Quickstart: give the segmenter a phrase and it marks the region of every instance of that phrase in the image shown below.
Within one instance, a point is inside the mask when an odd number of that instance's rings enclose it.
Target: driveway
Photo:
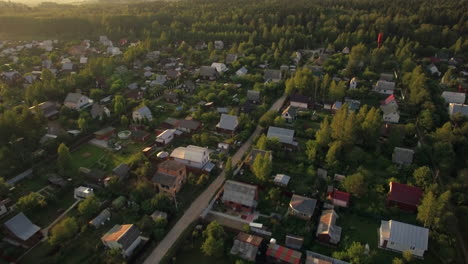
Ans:
[[[184,231],[189,227],[189,225],[199,218],[203,211],[208,205],[212,198],[221,187],[225,180],[225,171],[223,170],[220,174],[199,197],[195,200],[169,232],[152,252],[145,261],[144,264],[156,264],[160,262]],[[240,161],[242,157],[252,144],[254,139],[258,137],[263,129],[258,125],[255,130],[249,138],[239,149],[232,158],[232,163],[235,164]],[[269,110],[279,111],[286,98],[286,95],[284,95],[276,101]]]

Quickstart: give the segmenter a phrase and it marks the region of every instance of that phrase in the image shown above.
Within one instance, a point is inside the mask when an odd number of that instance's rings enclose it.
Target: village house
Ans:
[[[287,186],[289,182],[291,177],[287,175],[283,174],[277,174],[276,176],[275,174],[274,181],[273,179],[274,184],[280,186],[285,187]]]
[[[279,142],[287,146],[297,146],[298,142],[294,141],[294,135],[295,131],[293,130],[282,128],[270,126],[267,133],[267,138],[272,139],[272,138],[276,138],[280,141]]]
[[[242,67],[236,71],[236,76],[240,76],[239,77],[246,75],[248,72],[247,68],[244,66]]]
[[[256,256],[263,239],[262,237],[257,236],[241,232],[235,237],[233,245],[230,251],[230,254],[235,255],[243,259],[248,261],[255,262]]]
[[[231,64],[235,62],[236,60],[237,62],[238,56],[237,54],[230,53],[226,55],[225,62],[227,64]]]
[[[102,243],[109,249],[119,249],[124,257],[130,257],[135,249],[141,242],[140,232],[136,226],[132,224],[122,225],[117,224],[111,229],[103,236],[101,238]]]
[[[255,104],[259,103],[260,101],[260,91],[250,90],[248,90],[247,93],[247,100]]]
[[[277,82],[281,81],[282,77],[282,74],[280,70],[276,70],[268,69],[266,71],[265,69],[264,75],[263,77],[265,82]]]
[[[199,70],[199,74],[201,78],[209,80],[214,80],[218,77],[218,73],[216,69],[216,68],[208,66],[201,66]]]
[[[302,237],[290,235],[286,235],[285,238],[285,243],[286,247],[294,249],[299,250],[302,248],[304,242],[304,238]]]
[[[349,89],[356,89],[357,87],[357,82],[358,84],[357,79],[358,78],[354,77],[350,80],[349,85]]]
[[[93,119],[97,119],[102,120],[104,116],[109,117],[110,117],[110,110],[105,106],[98,103],[94,103],[91,108],[91,116]]]
[[[383,80],[379,80],[376,84],[374,89],[377,93],[389,95],[393,94],[395,89],[395,82],[387,81]]]
[[[182,85],[182,89],[183,89],[185,93],[193,93],[196,89],[196,84],[189,80],[186,80]]]
[[[464,104],[462,104],[450,103],[448,108],[448,112],[450,116],[452,116],[458,114],[462,115],[463,116],[468,116],[468,105]]]
[[[5,234],[4,240],[9,243],[14,245],[21,246],[25,248],[29,248],[40,242],[43,237],[40,227],[34,224],[21,212],[15,216],[10,219],[4,223],[3,228],[4,236]]]
[[[191,119],[190,120],[184,119],[182,120],[180,120],[177,125],[177,129],[185,133],[187,133],[189,134],[195,131],[197,131],[201,128],[202,124],[201,122]]]
[[[157,171],[154,175],[152,179],[153,184],[157,187],[160,192],[166,193],[174,197],[181,190],[182,186],[186,179],[186,166],[183,164],[174,160],[166,160],[159,164]]]
[[[289,97],[290,105],[294,107],[304,109],[308,109],[310,103],[310,99],[308,97],[298,94],[294,94]]]
[[[441,96],[445,101],[448,104],[452,103],[457,104],[464,104],[466,99],[466,94],[464,93],[456,92],[444,91]]]
[[[423,258],[424,252],[428,250],[429,229],[421,227],[400,222],[393,220],[386,221],[382,220],[381,225],[379,229],[379,248],[385,249],[398,252],[410,251],[413,255],[419,258]]]
[[[218,50],[222,50],[224,47],[224,42],[220,40],[216,40],[215,42],[214,40],[214,48]]]
[[[305,264],[349,264],[351,263],[347,262],[330,257],[314,252],[306,250],[306,259]]]
[[[412,164],[413,160],[414,152],[415,154],[414,150],[405,148],[395,147],[394,150],[392,157],[393,164],[394,163],[401,165],[408,165]]]
[[[297,111],[296,107],[290,105],[281,113],[281,117],[285,119],[287,123],[293,123],[295,119],[296,121],[297,115]]]
[[[92,188],[84,187],[85,186],[80,186],[74,189],[74,198],[78,200],[83,200],[87,198],[87,197],[94,196],[94,192]]]
[[[349,193],[337,190],[338,189],[332,189],[332,191],[328,192],[327,195],[327,200],[331,203],[336,206],[342,207],[346,207],[345,208],[349,206],[349,204],[351,196]]]
[[[1,217],[7,213],[8,213],[10,208],[9,207],[9,206],[12,201],[10,198],[7,198],[0,201],[0,217]]]
[[[151,134],[146,131],[142,130],[133,130],[131,136],[131,137],[133,141],[143,143],[149,140],[151,136]]]
[[[90,221],[89,220],[89,225],[90,225],[96,228],[96,229],[101,227],[102,226],[108,221],[109,221],[111,216],[111,211],[110,213],[109,209],[104,209],[94,218]]]
[[[257,204],[258,195],[258,191],[257,186],[252,185],[236,181],[228,180],[224,183],[223,191],[223,195],[221,199],[225,206],[239,211],[252,212],[255,208]]]
[[[146,120],[151,121],[152,119],[152,114],[150,110],[147,106],[144,105],[134,110],[132,114],[132,117],[134,121],[139,121]]]
[[[288,211],[289,214],[306,220],[310,220],[314,212],[317,201],[318,200],[294,194],[293,195],[290,201]]]
[[[301,252],[276,244],[276,241],[272,241],[275,243],[270,242],[266,254],[268,263],[289,264],[299,264],[301,260],[302,254]]]
[[[182,163],[191,168],[196,169],[209,169],[208,166],[210,162],[209,153],[208,149],[202,147],[191,145],[186,146],[188,147],[179,147],[174,149],[170,155],[171,158]]]
[[[107,140],[114,135],[115,131],[115,128],[110,126],[99,130],[93,133],[96,139],[101,140]]]
[[[337,213],[332,209],[328,209],[323,211],[320,217],[319,223],[316,234],[317,239],[322,242],[331,244],[335,245],[339,243],[341,238],[341,234],[342,228],[334,224],[338,218]]]
[[[92,102],[92,100],[86,96],[81,94],[82,93],[68,93],[64,101],[64,106],[71,109],[76,110],[80,110],[87,107],[88,105],[89,107]]]
[[[234,133],[238,127],[239,123],[237,116],[230,115],[226,114],[222,114],[219,122],[216,126],[217,130],[220,132],[230,134],[234,134]]]
[[[387,198],[387,206],[396,206],[402,210],[416,212],[417,208],[420,204],[424,192],[420,188],[399,183],[395,182],[389,182],[390,189]]]
[[[227,71],[228,70],[227,66],[223,63],[215,63],[215,62],[211,64],[211,67],[217,69],[215,70],[219,73],[223,73]]]
[[[174,137],[176,130],[174,129],[167,129],[165,130],[157,136],[156,141],[156,143],[160,146],[164,146],[170,143],[174,138]]]
[[[383,120],[384,122],[393,123],[398,123],[399,121],[400,115],[398,109],[398,104],[394,95],[393,94],[389,96],[381,103],[380,108],[383,113]]]
[[[28,109],[34,113],[36,113],[36,111],[40,111],[45,118],[50,119],[51,119],[55,117],[59,114],[58,108],[56,103],[49,101],[47,101],[31,107]]]
[[[123,180],[127,178],[129,176],[130,168],[127,164],[123,163],[120,164],[112,170],[112,174],[117,177],[120,179],[118,180]]]

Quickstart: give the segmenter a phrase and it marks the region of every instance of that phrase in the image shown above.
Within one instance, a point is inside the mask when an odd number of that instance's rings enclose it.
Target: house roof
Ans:
[[[17,237],[24,241],[28,240],[30,238],[36,233],[40,231],[40,227],[39,227],[31,222],[21,211],[20,213],[15,216],[4,223],[5,227],[12,233]]]
[[[207,153],[208,149],[196,146],[190,145],[186,147],[179,147],[173,150],[170,156],[174,158],[182,159],[183,160],[187,160],[195,162],[203,162],[203,158]]]
[[[395,147],[394,150],[392,158],[393,162],[399,164],[411,164],[413,160],[414,152],[414,150],[405,148]]]
[[[295,236],[291,235],[286,235],[285,240],[285,245],[290,248],[296,249],[300,249],[302,246],[304,242],[304,238],[302,237]]]
[[[236,181],[229,180],[224,183],[224,190],[222,200],[224,201],[228,201],[240,204],[251,207],[255,207],[256,203],[257,186],[252,185]]]
[[[94,226],[98,226],[100,225],[108,219],[111,215],[110,211],[107,209],[105,209],[101,211],[99,215],[98,215],[88,223],[92,225]]]
[[[448,91],[444,91],[441,96],[443,97],[446,102],[447,103],[451,103],[464,104],[466,99],[466,95],[465,93],[453,92]]]
[[[390,241],[397,243],[402,245],[413,246],[418,249],[423,250],[428,250],[428,245],[429,229],[392,220],[388,221],[389,240]],[[387,221],[382,221],[383,226]]]
[[[465,116],[468,116],[468,105],[462,104],[450,103],[449,106],[449,114],[452,115],[459,113]]]
[[[34,110],[37,106],[38,107],[41,109],[44,116],[44,117],[48,118],[54,115],[59,113],[57,106],[54,102],[47,101],[34,106],[29,108],[30,110]]]
[[[110,133],[113,133],[115,130],[115,128],[110,126],[99,130],[95,132],[94,131],[94,135],[100,136],[102,135],[106,135]]]
[[[139,236],[140,232],[135,225],[131,224],[126,224],[128,225],[116,225],[110,230],[102,237],[102,240],[108,242],[112,241],[117,242],[121,245],[123,250],[124,250],[128,249]]]
[[[380,76],[379,80],[380,78],[380,80],[389,81],[393,81],[394,79],[394,74],[390,73],[381,73]]]
[[[164,185],[169,187],[173,187],[175,184],[177,179],[178,178],[172,175],[160,172],[156,172],[152,179],[153,182],[159,184]]]
[[[226,58],[225,60],[226,64],[230,64],[236,61],[238,57],[238,55],[236,54],[234,54],[230,53],[232,54],[228,54],[227,53]]]
[[[294,117],[295,117],[297,113],[297,109],[294,107],[290,105],[282,112],[282,115],[288,114],[289,116]]]
[[[216,69],[216,68],[208,66],[201,66],[199,72],[200,75],[206,77],[215,77],[217,72]]]
[[[334,189],[334,190],[330,195],[332,199],[334,199],[347,202],[347,204],[350,200],[351,195],[349,193],[337,190],[338,189]]]
[[[220,120],[220,121],[217,125],[218,128],[226,130],[234,131],[237,127],[239,123],[238,120],[237,116],[230,115],[226,114],[222,114]]]
[[[258,101],[260,98],[260,91],[250,90],[248,90],[247,93],[247,99],[251,101]]]
[[[148,117],[146,118],[152,117],[152,114],[150,110],[147,106],[142,106],[139,108],[135,109],[135,112],[139,112],[142,117]]]
[[[80,93],[68,93],[64,101],[66,103],[78,103],[81,98],[83,95]]]
[[[304,213],[310,215],[312,215],[315,209],[316,204],[318,200],[294,194],[291,199],[290,203],[289,204],[291,208],[299,212]]]
[[[231,254],[236,255],[244,259],[251,261],[255,261],[256,256],[259,249],[259,245],[263,239],[260,237],[255,236],[244,233],[239,233],[237,237],[234,241],[233,245],[230,252]]]
[[[123,163],[119,165],[112,170],[113,173],[121,178],[125,178],[130,170],[129,166],[127,164]]]
[[[211,64],[211,67],[215,68],[218,73],[221,73],[227,71],[228,69],[224,63],[217,63],[215,62]]]
[[[179,128],[183,128],[187,129],[194,130],[199,128],[201,124],[201,122],[194,120],[188,120],[182,119],[184,120],[180,120],[178,126]]]
[[[335,244],[339,242],[341,237],[341,227],[335,225],[336,220],[338,217],[337,213],[332,209],[328,210],[326,210],[322,211],[322,213],[317,230],[317,236],[322,234],[329,235],[332,241],[331,242],[335,243]]]
[[[94,103],[92,106],[91,110],[91,114],[92,118],[94,118],[102,116],[107,108],[105,106],[101,105],[98,103]]]
[[[270,126],[267,133],[267,137],[270,138],[278,138],[279,140],[279,142],[287,144],[293,144],[294,136],[295,131],[293,130]]]
[[[267,69],[264,73],[264,79],[265,81],[272,80],[281,80],[282,76],[281,72],[280,70]]]
[[[295,264],[299,264],[302,256],[302,253],[279,245],[270,243],[267,250],[266,255],[271,257],[282,261],[286,263]]]
[[[163,122],[170,125],[174,127],[178,125],[179,124],[179,120],[171,117],[169,117]]]
[[[274,179],[274,183],[283,184],[281,185],[286,185],[288,184],[290,180],[290,176],[283,174],[277,174]]]
[[[390,190],[388,196],[388,200],[406,204],[411,205],[418,206],[420,203],[423,193],[422,189],[412,186],[395,182],[390,182]]]
[[[330,257],[314,252],[310,251],[306,251],[306,260],[305,264],[349,264],[351,263],[347,262]]]
[[[161,168],[167,170],[177,171],[177,170],[185,168],[185,166],[184,164],[174,160],[166,160],[158,165],[158,168]]]
[[[298,94],[294,94],[290,96],[290,101],[292,102],[305,103],[309,103],[309,101],[310,101],[308,97]]]
[[[375,88],[377,91],[388,90],[394,90],[395,88],[395,82],[393,82],[382,80],[378,80],[380,81],[377,81]]]
[[[257,247],[259,247],[263,239],[262,237],[249,234],[242,232],[240,232],[236,237],[235,239],[240,241],[243,242],[251,244]]]

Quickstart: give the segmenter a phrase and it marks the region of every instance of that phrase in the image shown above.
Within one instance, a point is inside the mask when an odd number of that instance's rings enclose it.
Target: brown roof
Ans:
[[[254,246],[259,247],[264,238],[261,237],[252,235],[242,232],[237,235],[236,240],[254,245]]]
[[[180,120],[178,126],[182,128],[186,128],[189,129],[194,130],[199,128],[201,124],[199,121],[193,120],[187,120],[183,119],[185,120]]]
[[[105,241],[118,241],[120,237],[128,231],[132,226],[131,224],[126,224],[128,225],[123,225],[117,226],[111,229],[109,232],[104,235],[102,239]],[[115,230],[113,229],[115,228]]]
[[[117,225],[112,228],[109,232],[104,235],[102,239],[105,241],[115,241],[119,243],[122,247],[124,250],[128,249],[139,236],[140,232],[135,225],[131,224],[126,224],[128,225]]]
[[[185,165],[177,161],[173,160],[166,160],[158,165],[158,168],[162,168],[167,170],[171,170],[173,171],[178,170],[185,167]]]

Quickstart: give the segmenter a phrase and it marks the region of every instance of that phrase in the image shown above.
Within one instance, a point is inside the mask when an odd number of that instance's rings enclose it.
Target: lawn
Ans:
[[[194,239],[189,235],[187,239],[183,241],[181,246],[175,255],[174,260],[175,258],[175,264],[187,264],[191,263],[210,264],[230,264],[234,263],[233,256],[228,257],[224,256],[218,258],[205,256],[200,249],[203,242],[201,238]],[[228,234],[229,238],[225,244],[226,251],[231,249],[232,245],[231,238],[235,234]]]

